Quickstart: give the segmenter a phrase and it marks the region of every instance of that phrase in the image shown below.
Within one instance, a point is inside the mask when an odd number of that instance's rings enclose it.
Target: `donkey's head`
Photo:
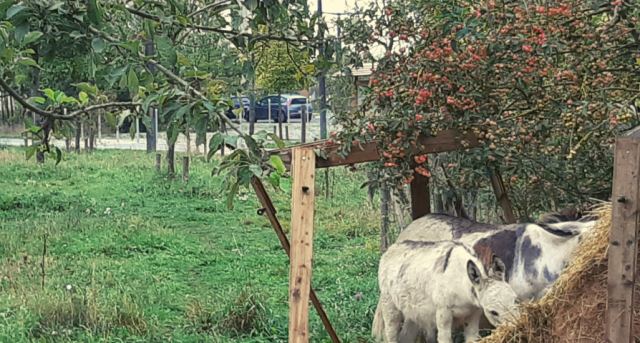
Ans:
[[[517,295],[505,280],[506,267],[502,260],[495,255],[492,260],[492,265],[486,277],[484,274],[472,260],[469,260],[467,266],[467,272],[473,286],[473,290],[486,317],[492,325],[496,326],[512,319],[518,315],[517,302]]]

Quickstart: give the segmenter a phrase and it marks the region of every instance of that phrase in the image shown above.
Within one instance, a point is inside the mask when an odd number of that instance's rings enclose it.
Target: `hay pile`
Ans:
[[[608,250],[611,227],[611,204],[603,204],[591,213],[599,218],[592,235],[584,239],[576,249],[573,261],[555,283],[549,293],[538,302],[523,304],[521,317],[511,324],[501,326],[490,336],[483,339],[481,343],[593,343],[605,343],[604,332],[607,289]],[[636,317],[634,328],[635,342],[640,342],[640,318]],[[640,299],[640,278],[636,275],[635,299]],[[640,300],[634,303],[634,313],[640,313]]]

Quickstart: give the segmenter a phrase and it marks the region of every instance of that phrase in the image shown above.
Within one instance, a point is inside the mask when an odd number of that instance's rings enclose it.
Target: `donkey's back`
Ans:
[[[409,241],[433,241],[456,240],[470,235],[482,237],[487,234],[498,231],[509,230],[516,231],[520,225],[516,224],[506,225],[496,225],[472,221],[468,219],[450,216],[446,214],[428,214],[415,220],[404,230],[399,235],[396,242]]]

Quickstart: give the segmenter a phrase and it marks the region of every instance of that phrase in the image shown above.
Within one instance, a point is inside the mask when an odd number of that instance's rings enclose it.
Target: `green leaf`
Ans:
[[[24,119],[24,123],[26,127],[30,127],[34,125],[33,122],[32,118],[29,117],[25,117]]]
[[[97,94],[98,90],[97,86],[91,86],[87,83],[79,83],[81,84],[77,84],[77,87],[88,93],[88,94],[95,95]]]
[[[130,92],[137,92],[139,88],[139,81],[137,76],[132,67],[129,71],[128,78],[128,85]]]
[[[267,136],[273,139],[276,144],[278,147],[279,148],[284,148],[285,146],[284,142],[275,134],[272,133],[268,133]]]
[[[26,77],[26,75],[19,75],[15,77],[15,82],[18,83],[22,82]]]
[[[107,112],[105,114],[105,119],[108,125],[113,129],[117,128],[116,127],[116,119],[114,114]]]
[[[57,2],[52,5],[49,9],[49,11],[54,11],[60,9],[64,4],[64,2],[60,1],[62,2]]]
[[[123,125],[124,121],[127,117],[131,115],[131,112],[126,112],[126,114],[123,110],[118,116],[118,122],[117,126],[120,127]]]
[[[15,1],[5,1],[1,3],[0,4],[0,12],[2,12],[6,11],[9,7],[15,3]]]
[[[137,121],[134,120],[131,125],[130,128],[130,135],[131,139],[134,139],[136,134],[136,131]]]
[[[176,51],[174,50],[172,41],[168,38],[163,36],[156,38],[156,42],[158,50],[161,56],[169,65],[174,66],[177,64],[178,57]]]
[[[167,131],[167,136],[169,140],[169,146],[173,146],[177,140],[180,132],[180,128],[176,123],[172,123],[169,127]]]
[[[224,136],[220,133],[218,132],[214,134],[214,136],[210,139],[209,146],[209,152],[210,156],[208,156],[208,160],[210,160],[211,156],[219,149],[224,140]]]
[[[290,177],[288,178],[281,178],[280,181],[280,189],[286,193],[291,194],[292,186],[293,179]]]
[[[33,32],[29,32],[24,38],[22,42],[22,45],[25,45],[34,42],[41,37],[43,33],[38,31],[31,31]]]
[[[104,51],[106,44],[101,38],[94,38],[92,41],[92,46],[93,50],[97,53],[101,53]]]
[[[258,0],[245,0],[244,2],[244,6],[251,12],[252,12],[257,8],[258,4]]]
[[[30,146],[25,149],[26,155],[26,160],[29,160],[35,153],[38,147],[39,146],[33,145],[31,146]]]
[[[268,180],[274,187],[279,187],[281,178],[279,174],[275,172],[272,172],[269,177]]]
[[[86,35],[79,32],[80,31],[75,30],[69,34],[70,37],[76,39],[83,37],[87,36]]]
[[[79,99],[80,101],[83,105],[87,103],[88,101],[88,94],[82,91],[79,94]]]
[[[25,21],[21,24],[20,24],[15,28],[14,33],[15,33],[14,37],[16,42],[22,42],[23,38],[27,35],[30,29],[29,21]],[[11,50],[6,50],[9,51],[13,51]]]
[[[60,149],[56,146],[55,148],[56,152],[56,161],[55,166],[57,166],[61,161],[62,157],[62,153]]]
[[[147,112],[150,105],[152,101],[156,100],[157,99],[157,95],[153,95],[148,97],[147,97],[143,103],[142,106],[143,111]]]
[[[97,2],[97,0],[88,0],[87,13],[89,19],[92,23],[96,25],[100,25],[102,20],[102,12]]]
[[[43,91],[47,97],[54,101],[55,101],[55,94],[53,90],[49,89],[46,89]]]
[[[30,58],[23,57],[18,60],[18,62],[21,64],[27,66],[33,66],[39,68],[40,68],[38,65],[34,60]]]
[[[27,7],[20,5],[15,5],[7,10],[6,17],[7,21],[9,19],[18,13],[27,8]]]
[[[261,177],[262,173],[262,170],[260,166],[258,165],[253,164],[249,166],[249,168],[254,175],[258,177]]]
[[[270,163],[276,168],[276,172],[280,175],[282,175],[286,172],[286,168],[282,161],[280,157],[278,156],[272,155],[274,156],[270,156]]]
[[[239,136],[226,134],[225,137],[225,139],[226,143],[234,147],[235,149],[237,146],[237,141]]]
[[[36,102],[40,104],[44,104],[46,101],[47,100],[41,97],[36,97],[34,98],[35,102]]]

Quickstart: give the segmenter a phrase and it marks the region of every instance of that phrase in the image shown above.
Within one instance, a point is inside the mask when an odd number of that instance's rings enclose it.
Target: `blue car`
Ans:
[[[295,119],[300,119],[304,107],[307,107],[308,121],[309,123],[312,119],[313,115],[311,104],[307,104],[307,98],[300,95],[295,95],[285,94],[280,96],[280,107],[279,105],[277,95],[271,95],[263,98],[255,103],[255,117],[256,121],[261,120],[269,120],[269,102],[271,107],[271,118],[273,122],[287,122],[288,118]],[[245,114],[245,119],[249,122],[249,114],[247,110]],[[278,113],[279,107],[282,112]]]

